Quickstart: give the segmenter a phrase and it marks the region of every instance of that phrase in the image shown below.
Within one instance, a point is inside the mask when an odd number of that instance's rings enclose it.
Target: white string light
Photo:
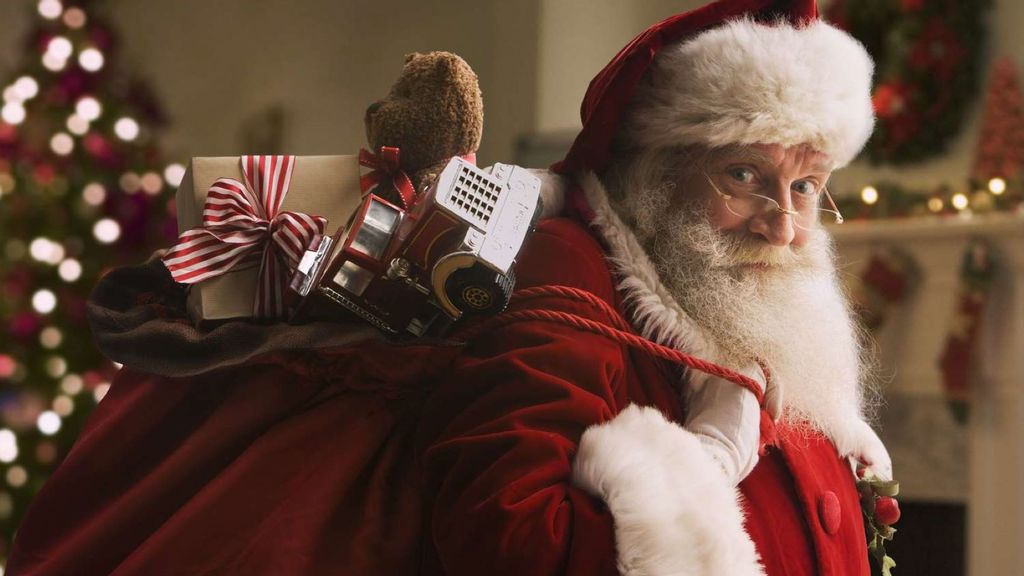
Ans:
[[[952,197],[951,202],[954,208],[958,210],[963,210],[968,207],[969,201],[966,195],[962,193],[957,193]]]
[[[64,69],[68,60],[60,58],[51,52],[46,52],[42,57],[42,63],[44,67],[53,72],[58,72]]]
[[[90,126],[90,122],[76,113],[69,116],[66,125],[69,131],[74,135],[81,136],[88,132]]]
[[[42,314],[47,314],[51,312],[55,309],[57,302],[56,295],[51,291],[47,289],[40,289],[33,294],[32,301],[32,305],[35,310]]]
[[[37,6],[38,11],[41,16],[46,19],[52,20],[60,17],[63,12],[63,4],[58,0],[40,0]]]
[[[50,146],[53,152],[61,156],[69,155],[74,150],[74,139],[68,134],[63,132],[59,132],[50,139]]]
[[[184,176],[186,169],[181,163],[172,163],[167,166],[164,171],[164,178],[170,186],[177,187],[179,186]]]
[[[9,485],[16,488],[24,485],[28,478],[26,470],[21,466],[16,465],[7,470],[6,478]]]
[[[37,420],[37,427],[44,435],[54,435],[60,430],[62,422],[60,416],[51,410],[41,412]]]
[[[146,172],[141,178],[141,186],[144,192],[150,195],[158,195],[163,188],[163,180],[159,174],[155,172]]]
[[[67,60],[73,53],[73,46],[70,40],[62,36],[55,36],[47,43],[47,52],[51,54],[56,58],[63,60]]]
[[[865,186],[861,192],[861,198],[864,203],[869,205],[873,205],[878,201],[879,197],[879,192],[875,187],[871,186]]]
[[[1001,195],[1006,191],[1007,185],[1006,181],[1002,178],[996,177],[989,180],[988,185],[988,189],[995,195]]]
[[[76,113],[87,121],[92,122],[98,119],[102,113],[102,107],[97,99],[91,96],[84,96],[76,102]]]
[[[70,7],[64,12],[63,19],[64,23],[71,29],[80,29],[86,24],[87,18],[84,11],[77,7]]]
[[[0,462],[9,463],[14,461],[18,455],[17,437],[9,428],[0,429]]]
[[[58,395],[52,403],[53,409],[57,414],[63,417],[69,416],[74,411],[74,403],[73,399],[65,395]]]
[[[52,326],[48,326],[41,331],[39,336],[40,344],[47,349],[53,349],[58,347],[62,341],[63,335],[59,328]]]
[[[78,59],[80,66],[87,71],[92,72],[98,71],[103,67],[105,60],[103,55],[97,48],[87,48],[81,52]]]
[[[84,382],[80,376],[72,373],[67,375],[62,378],[60,386],[62,391],[70,396],[74,396],[78,394],[83,390]]]
[[[24,120],[26,115],[26,111],[23,105],[19,102],[6,102],[0,111],[0,115],[4,122],[13,125],[21,124]]]
[[[110,244],[114,242],[120,237],[121,231],[120,225],[114,220],[110,218],[104,218],[97,221],[93,228],[93,234],[98,241],[105,244]]]
[[[94,182],[84,186],[82,193],[83,198],[86,203],[93,206],[97,206],[103,203],[106,197],[106,191],[103,185],[95,182]]]
[[[15,90],[22,100],[28,100],[36,96],[38,93],[39,88],[38,83],[35,79],[29,76],[22,76],[15,82],[14,86]]]
[[[121,139],[125,141],[133,141],[138,137],[140,129],[139,124],[133,119],[129,117],[122,117],[116,121],[114,128],[116,135]]]
[[[69,258],[61,262],[58,267],[58,275],[66,282],[73,282],[79,279],[82,273],[82,266],[77,260]]]

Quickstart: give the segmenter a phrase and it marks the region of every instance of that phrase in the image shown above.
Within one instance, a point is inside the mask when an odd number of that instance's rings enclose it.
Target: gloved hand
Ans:
[[[892,463],[890,455],[882,442],[873,429],[865,421],[859,420],[854,424],[854,445],[849,455],[851,459],[851,465],[856,476],[858,468],[867,468],[877,479],[889,481],[893,479]]]
[[[706,451],[720,464],[726,476],[733,485],[737,484],[751,472],[757,463],[760,438],[760,407],[754,394],[736,383],[696,371],[690,371],[684,396],[688,416],[683,426],[698,437]],[[766,407],[771,417],[777,420],[781,413],[782,403],[781,390],[771,381],[765,393]],[[758,364],[752,364],[739,372],[758,382],[764,391],[765,377]]]

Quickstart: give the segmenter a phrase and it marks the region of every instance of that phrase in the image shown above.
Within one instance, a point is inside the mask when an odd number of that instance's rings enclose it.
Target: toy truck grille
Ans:
[[[437,201],[454,214],[462,218],[468,223],[481,230],[487,230],[496,207],[502,188],[502,183],[486,173],[481,171],[466,163],[462,163],[451,181],[452,185],[448,193],[439,197]]]

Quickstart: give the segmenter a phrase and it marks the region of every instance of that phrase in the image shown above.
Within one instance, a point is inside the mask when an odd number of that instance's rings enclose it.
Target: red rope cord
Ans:
[[[607,324],[562,311],[538,310],[518,310],[505,313],[470,328],[460,334],[463,339],[468,341],[482,333],[507,324],[526,320],[550,322],[569,326],[607,337],[619,342],[641,350],[654,356],[670,361],[728,380],[749,390],[754,394],[761,406],[764,402],[764,394],[760,386],[755,380],[725,367],[698,358],[680,351],[648,340],[638,335]],[[523,290],[515,295],[519,300],[546,295],[555,295],[581,299],[596,305],[609,313],[609,318],[621,320],[617,324],[622,325],[621,318],[608,304],[591,293],[575,288],[560,286],[543,286]]]
[[[523,289],[514,293],[512,297],[517,303],[531,299],[547,296],[558,296],[582,301],[590,304],[601,310],[612,322],[614,327],[629,332],[630,326],[621,316],[616,309],[603,299],[588,291],[572,287],[557,285],[544,285]]]

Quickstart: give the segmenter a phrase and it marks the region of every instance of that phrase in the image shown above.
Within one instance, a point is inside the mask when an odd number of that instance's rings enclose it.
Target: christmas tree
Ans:
[[[181,179],[183,167],[161,163],[154,136],[164,122],[163,113],[144,85],[116,68],[117,44],[112,30],[96,11],[102,2],[85,0],[42,0],[25,6],[33,12],[22,64],[3,85],[3,104],[0,113],[0,280],[4,294],[0,301],[0,473],[0,557],[5,557],[18,522],[35,494],[69,450],[90,411],[101,400],[117,367],[104,359],[93,346],[86,321],[86,298],[99,277],[115,265],[141,261],[154,249],[176,238],[171,191]]]
[[[994,62],[985,102],[984,113],[973,173],[974,178],[980,182],[986,182],[994,178],[1013,180],[1024,176],[1024,111],[1021,92],[1014,64],[1009,58],[1000,58]]]

